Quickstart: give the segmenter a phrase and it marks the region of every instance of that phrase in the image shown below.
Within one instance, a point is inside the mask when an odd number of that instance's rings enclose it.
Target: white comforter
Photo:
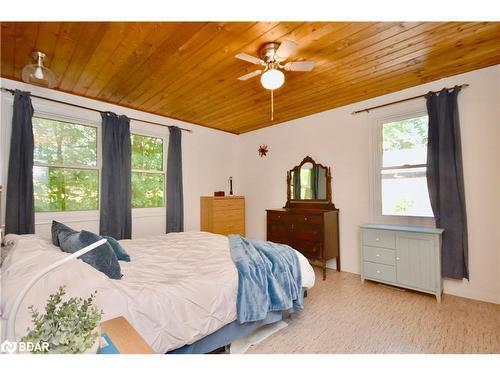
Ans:
[[[102,321],[123,315],[158,353],[163,353],[196,341],[236,319],[237,271],[231,259],[227,237],[203,232],[184,232],[138,239],[119,241],[131,256],[132,262],[120,262],[123,275],[122,280],[113,280],[80,260],[72,260],[48,274],[31,289],[20,308],[16,322],[16,337],[22,337],[30,323],[28,306],[32,305],[43,311],[48,295],[56,291],[60,285],[66,285],[67,296],[88,297],[92,291],[97,291],[96,303],[104,312]],[[66,255],[49,241],[33,235],[16,236],[10,234],[5,240],[16,242],[15,246],[2,265],[1,302],[2,319],[7,319],[14,300],[20,289],[36,272]],[[314,272],[305,258],[297,252],[301,266],[303,287],[309,288],[314,285]]]

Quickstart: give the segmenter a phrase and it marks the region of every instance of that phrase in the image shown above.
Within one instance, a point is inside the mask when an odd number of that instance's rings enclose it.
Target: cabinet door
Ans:
[[[434,236],[424,234],[402,233],[397,234],[396,268],[397,276],[397,283],[413,287],[431,291],[435,291],[438,287],[437,272],[436,267],[438,266],[435,242]]]

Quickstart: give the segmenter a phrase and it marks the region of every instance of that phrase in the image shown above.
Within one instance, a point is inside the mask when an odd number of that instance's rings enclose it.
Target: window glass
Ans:
[[[35,212],[72,211],[97,210],[99,206],[99,172],[97,166],[97,128],[90,126],[36,117],[33,117],[34,153],[34,162],[33,175],[35,206]]]
[[[163,138],[131,134],[132,154],[132,208],[144,208],[161,207],[165,205],[164,200],[165,183],[164,160],[163,150],[164,148],[164,142]]]
[[[429,199],[426,176],[427,138],[428,122],[427,115],[403,120],[385,123],[382,126],[382,160],[381,177],[382,215],[433,217]]]

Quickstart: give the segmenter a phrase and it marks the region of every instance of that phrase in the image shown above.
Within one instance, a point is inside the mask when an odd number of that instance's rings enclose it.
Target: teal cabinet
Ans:
[[[388,225],[366,224],[361,227],[362,244],[361,255],[361,281],[368,279],[405,288],[433,294],[440,304],[442,291],[441,264],[441,243],[442,229],[434,228]]]

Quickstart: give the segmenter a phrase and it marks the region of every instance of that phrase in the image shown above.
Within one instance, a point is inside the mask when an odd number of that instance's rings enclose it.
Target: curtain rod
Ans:
[[[399,103],[416,99],[425,97],[428,93],[408,98],[399,100],[384,104],[359,110],[352,112],[352,116],[363,112],[368,112],[372,110],[380,108]],[[463,84],[456,87],[462,88],[465,88],[469,86],[469,84]],[[445,88],[446,90],[450,90],[452,88]]]
[[[29,93],[31,97],[37,98],[62,104],[68,105],[79,108],[97,112],[106,112],[104,111],[98,110],[94,108],[89,107],[71,103],[55,99],[40,96]],[[130,121],[135,121],[157,125],[170,128],[175,127],[172,125],[167,125],[160,123],[129,117]],[[1,87],[3,88],[0,89],[6,91],[14,95],[15,91],[15,90]],[[183,131],[192,132],[192,130],[185,128],[178,128]]]

